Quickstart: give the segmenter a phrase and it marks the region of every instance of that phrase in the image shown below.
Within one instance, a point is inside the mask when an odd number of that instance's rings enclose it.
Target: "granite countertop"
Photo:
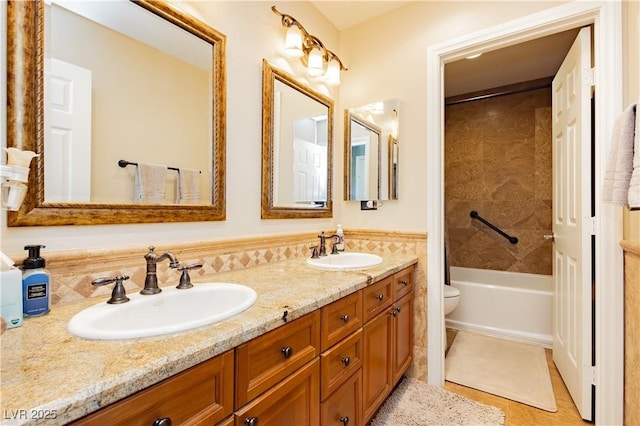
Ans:
[[[384,255],[382,264],[364,270],[344,271],[327,271],[309,267],[304,259],[296,259],[245,269],[192,278],[193,282],[225,282],[246,284],[259,294],[255,304],[245,311],[227,320],[188,331],[141,339],[100,341],[80,338],[68,333],[66,326],[71,317],[83,309],[106,300],[105,297],[87,299],[77,303],[53,307],[50,313],[45,316],[25,319],[23,326],[5,331],[0,337],[0,404],[2,424],[36,424],[57,425],[67,423],[156,383],[284,324],[282,317],[287,311],[287,319],[291,321],[416,263],[416,255],[394,254]],[[161,283],[160,287],[177,285],[177,275],[175,283]]]

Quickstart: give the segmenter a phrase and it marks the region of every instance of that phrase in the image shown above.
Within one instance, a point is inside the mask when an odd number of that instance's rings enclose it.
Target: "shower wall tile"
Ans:
[[[542,240],[542,235],[551,232],[552,203],[551,146],[551,96],[549,88],[470,102],[446,107],[445,140],[445,200],[451,265],[542,274],[551,274],[551,245]],[[468,217],[471,210],[476,210],[480,215],[520,240],[515,246],[481,223]]]
[[[535,137],[535,161],[536,165],[535,174],[535,193],[536,199],[543,200],[552,200],[552,135],[551,131],[552,127],[552,116],[551,107],[544,107],[535,109],[536,122]]]

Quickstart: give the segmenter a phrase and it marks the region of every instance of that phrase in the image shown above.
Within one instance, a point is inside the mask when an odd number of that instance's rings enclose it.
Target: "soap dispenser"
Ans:
[[[22,287],[23,293],[23,312],[25,316],[38,316],[46,314],[50,311],[50,278],[49,274],[45,269],[45,259],[40,256],[40,249],[46,247],[42,245],[28,245],[23,248],[28,251],[28,258],[24,260],[22,269],[23,269]]]
[[[344,232],[341,224],[338,224],[337,227],[336,233],[337,237],[336,248],[339,251],[344,251],[345,247],[345,243]]]

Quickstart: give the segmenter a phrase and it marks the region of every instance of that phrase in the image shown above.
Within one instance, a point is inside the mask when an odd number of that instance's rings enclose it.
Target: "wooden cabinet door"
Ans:
[[[319,362],[317,358],[308,364],[236,412],[235,419],[235,426],[318,426],[320,421],[319,370]]]
[[[321,404],[321,422],[322,426],[359,426],[363,425],[362,418],[362,371],[359,369],[332,394],[326,401]]]
[[[363,374],[363,398],[365,417],[367,423],[392,389],[392,342],[393,318],[390,313],[390,308],[367,323],[363,330],[364,351]]]
[[[96,425],[149,426],[157,419],[170,418],[173,424],[190,425],[210,425],[222,420],[233,412],[233,380],[234,360],[233,351],[228,351],[148,388],[104,408],[73,423],[75,425]]]
[[[393,383],[396,383],[406,371],[412,362],[413,340],[413,298],[414,292],[407,294],[394,304],[393,312],[395,312],[393,323]]]

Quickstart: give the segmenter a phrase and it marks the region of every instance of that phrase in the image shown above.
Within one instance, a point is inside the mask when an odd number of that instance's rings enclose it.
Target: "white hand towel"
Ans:
[[[143,163],[138,163],[135,178],[135,195],[136,201],[140,203],[157,204],[162,204],[166,203],[165,198],[167,179],[167,167],[162,165]]]
[[[627,204],[628,200],[630,184],[633,168],[633,150],[636,116],[636,105],[631,105],[618,117],[614,125],[607,169],[605,173],[603,188],[603,201],[622,206]]]
[[[640,100],[636,106],[635,135],[634,139],[633,170],[629,187],[628,200],[629,207],[633,209],[640,209],[640,111],[638,111]]]
[[[198,204],[200,201],[200,192],[199,188],[200,172],[199,170],[180,168],[178,172],[178,198],[177,202],[180,204]]]

